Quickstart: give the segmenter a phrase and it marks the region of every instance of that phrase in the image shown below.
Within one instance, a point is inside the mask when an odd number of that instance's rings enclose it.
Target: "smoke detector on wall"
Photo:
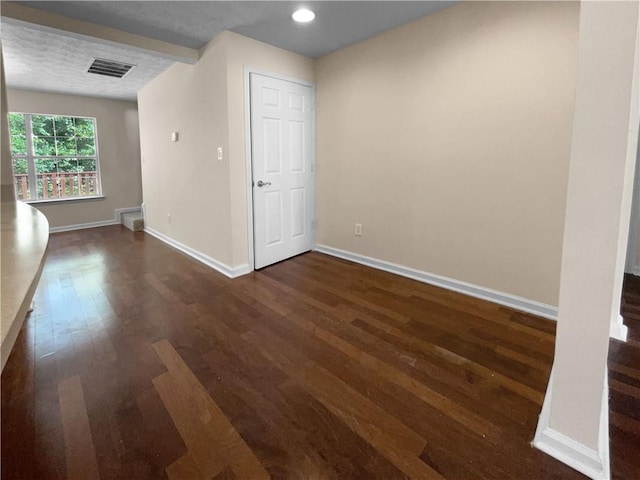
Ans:
[[[119,62],[112,60],[97,58],[93,58],[91,63],[87,71],[89,73],[106,76],[114,78],[122,78],[128,74],[135,66],[135,65]]]

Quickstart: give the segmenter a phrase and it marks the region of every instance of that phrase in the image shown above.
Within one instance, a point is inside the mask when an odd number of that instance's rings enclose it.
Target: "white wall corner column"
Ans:
[[[620,312],[620,307],[624,275],[628,259],[628,242],[633,237],[634,242],[633,247],[635,252],[637,239],[637,219],[631,219],[632,215],[637,215],[637,209],[634,209],[634,191],[636,187],[636,168],[638,164],[640,119],[640,14],[636,19],[636,26],[635,30],[636,38],[633,59],[633,66],[631,82],[631,97],[628,128],[624,185],[622,193],[622,201],[619,243],[617,255],[616,270],[613,295],[615,301],[611,313],[610,338],[625,342],[627,341],[628,329]],[[638,0],[633,2],[636,9],[640,9]],[[631,229],[635,230],[635,237],[630,233]]]
[[[554,365],[534,442],[535,446],[594,479],[610,479],[609,454],[607,362],[609,338],[613,323],[617,324],[628,233],[639,121],[637,56],[638,52],[638,2],[588,2],[581,2],[576,95],[560,285],[559,310]]]

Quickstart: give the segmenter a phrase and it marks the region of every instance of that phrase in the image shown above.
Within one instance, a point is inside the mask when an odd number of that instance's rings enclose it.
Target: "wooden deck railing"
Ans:
[[[35,200],[33,199],[63,198],[98,195],[99,194],[98,187],[97,172],[69,172],[65,173],[41,173],[37,174],[36,183],[37,195],[29,197],[30,187],[27,174],[15,174],[16,188],[16,195],[19,200]]]

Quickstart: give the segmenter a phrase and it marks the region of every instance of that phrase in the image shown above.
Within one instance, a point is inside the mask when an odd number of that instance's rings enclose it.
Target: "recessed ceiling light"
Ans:
[[[315,18],[315,14],[313,11],[306,9],[302,8],[295,11],[292,15],[293,20],[300,23],[307,23],[311,21]]]

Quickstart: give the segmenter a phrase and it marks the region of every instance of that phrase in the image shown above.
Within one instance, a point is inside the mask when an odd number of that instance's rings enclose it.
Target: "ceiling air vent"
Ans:
[[[127,64],[111,60],[96,58],[94,58],[87,71],[89,73],[107,76],[117,78],[123,78],[136,65]]]

